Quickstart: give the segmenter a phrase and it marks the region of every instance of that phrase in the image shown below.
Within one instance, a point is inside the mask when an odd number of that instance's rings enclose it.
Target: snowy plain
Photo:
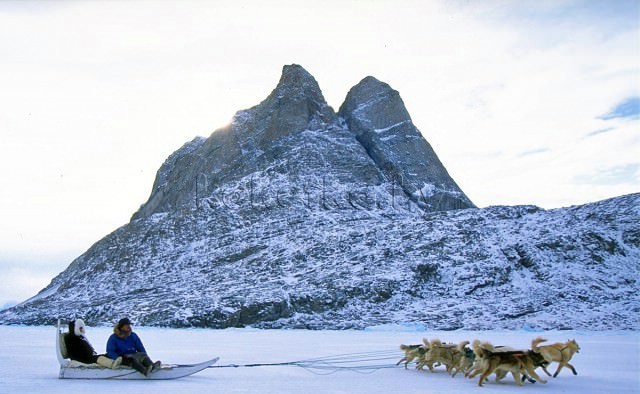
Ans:
[[[532,337],[543,336],[551,341],[577,340],[581,348],[572,361],[578,372],[577,377],[565,368],[557,378],[549,378],[548,384],[526,384],[522,387],[516,386],[510,375],[497,385],[492,379],[483,388],[477,387],[477,379],[452,378],[440,367],[435,374],[400,367],[381,369],[368,373],[345,371],[322,375],[296,366],[274,366],[208,369],[190,377],[168,381],[99,381],[58,379],[58,364],[55,352],[55,326],[0,326],[0,393],[151,393],[341,393],[350,394],[367,393],[446,393],[451,394],[477,392],[496,393],[640,393],[640,331],[591,332],[587,331],[548,331],[544,332],[516,331],[424,331],[399,327],[381,327],[360,331],[330,331],[227,329],[223,330],[135,327],[152,358],[171,363],[192,363],[220,355],[219,365],[284,362],[336,355],[380,351],[397,351],[397,360],[402,356],[398,345],[420,343],[423,337],[436,338],[449,342],[478,339],[528,349]],[[103,352],[106,341],[111,332],[110,327],[88,327],[88,337],[98,352]],[[549,371],[555,371],[555,362]],[[395,359],[384,363],[394,364]]]

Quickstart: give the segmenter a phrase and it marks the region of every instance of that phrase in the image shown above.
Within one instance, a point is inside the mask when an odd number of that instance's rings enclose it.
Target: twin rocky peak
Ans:
[[[213,196],[222,188],[251,189],[251,193],[275,193],[292,195],[312,187],[323,188],[322,194],[332,193],[337,202],[336,194],[349,194],[356,190],[385,190],[394,196],[400,195],[422,211],[439,211],[474,207],[472,203],[449,175],[430,145],[414,125],[398,92],[373,77],[366,77],[350,90],[338,113],[327,104],[315,78],[299,65],[286,65],[277,86],[269,96],[257,106],[237,112],[231,124],[214,132],[207,138],[196,138],[172,154],[158,171],[150,198],[133,216],[133,220],[159,213],[197,207],[199,203]]]

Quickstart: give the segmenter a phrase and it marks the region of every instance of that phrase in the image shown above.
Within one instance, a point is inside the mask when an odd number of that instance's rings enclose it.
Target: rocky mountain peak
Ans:
[[[306,70],[302,66],[295,64],[283,66],[281,77],[275,90],[279,95],[285,93],[299,97],[302,96],[313,99],[318,99],[323,102],[325,101],[320,88],[314,77]]]
[[[234,117],[232,128],[247,138],[251,139],[261,145],[267,144],[288,135],[306,130],[316,130],[329,127],[333,124],[337,123],[338,119],[334,111],[327,103],[315,78],[300,65],[284,65],[281,77],[276,87],[266,99],[258,105],[248,110],[238,112]]]
[[[254,180],[248,186],[251,190],[254,181],[259,178],[263,184],[274,186],[272,171],[282,174],[287,183],[307,184],[319,176],[326,188],[327,177],[336,176],[336,184],[331,186],[338,194],[351,190],[354,184],[373,186],[387,185],[393,194],[396,188],[401,189],[407,197],[426,211],[436,211],[474,207],[471,202],[451,178],[431,147],[413,123],[398,92],[374,77],[367,77],[351,89],[340,109],[340,118],[326,102],[315,78],[300,65],[284,65],[278,85],[261,103],[249,109],[237,112],[230,126],[217,130],[208,138],[195,140],[173,154],[159,170],[150,198],[132,218],[137,219],[157,213],[197,207],[198,201],[225,186],[249,177]]]
[[[372,76],[368,76],[351,88],[344,102],[340,108],[340,114],[348,121],[355,117],[361,122],[367,123],[367,125],[373,129],[381,129],[404,122],[411,123],[411,118],[398,92],[385,83],[378,80]]]
[[[238,111],[233,118],[231,125],[215,131],[205,140],[198,139],[175,152],[163,165],[158,172],[151,195],[148,200],[131,219],[137,219],[161,212],[167,212],[187,207],[191,209],[198,205],[197,200],[224,184],[235,181],[271,165],[275,158],[282,155],[282,140],[308,130],[326,130],[338,127],[338,118],[335,112],[326,102],[315,78],[300,65],[284,65],[278,85],[261,103],[249,109]]]
[[[351,89],[340,109],[339,114],[346,122],[349,128],[379,167],[410,196],[426,210],[435,211],[475,207],[450,176],[430,145],[414,125],[399,93],[387,84],[369,75]]]

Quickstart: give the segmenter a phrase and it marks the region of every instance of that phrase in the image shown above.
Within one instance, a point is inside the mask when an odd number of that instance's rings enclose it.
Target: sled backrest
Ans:
[[[66,333],[65,333],[60,325],[60,319],[58,322],[56,332],[56,351],[58,360],[61,366],[67,363],[66,359],[68,358],[68,355],[66,347],[65,338]]]

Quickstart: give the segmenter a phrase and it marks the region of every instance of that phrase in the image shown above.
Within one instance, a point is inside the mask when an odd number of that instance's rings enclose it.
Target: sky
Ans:
[[[31,297],[96,241],[124,224],[149,196],[156,172],[168,155],[196,136],[206,136],[229,123],[235,112],[256,105],[276,87],[283,64],[300,64],[316,78],[328,103],[337,111],[349,89],[369,74],[399,90],[412,119],[463,191],[477,206],[532,204],[549,209],[590,202],[640,191],[640,1],[362,1],[102,1],[0,1],[0,219],[0,308]]]

